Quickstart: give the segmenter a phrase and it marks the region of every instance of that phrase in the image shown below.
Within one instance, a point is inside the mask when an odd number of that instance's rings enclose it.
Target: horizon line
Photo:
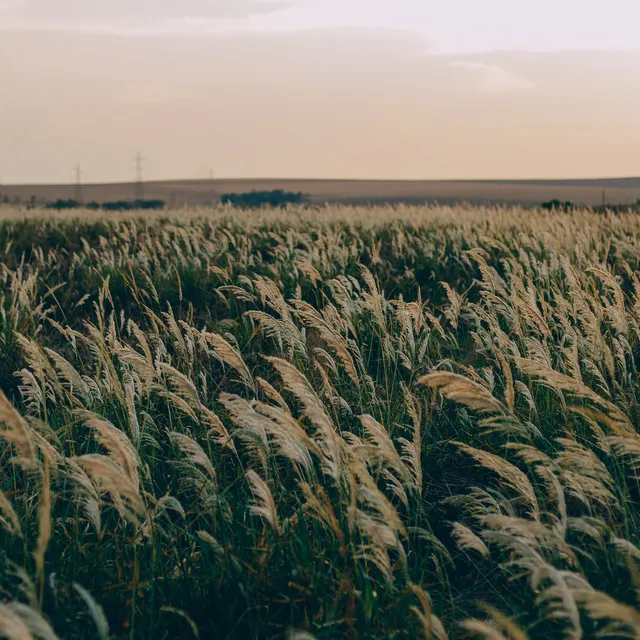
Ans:
[[[225,177],[203,178],[167,178],[143,180],[143,184],[184,183],[190,183],[199,182],[203,183],[222,182],[334,182],[399,183],[479,183],[564,182],[587,182],[640,180],[640,174],[622,176],[618,175],[589,177],[529,177],[507,178],[317,178],[295,177]],[[0,183],[0,188],[29,187],[71,187],[77,184],[73,182],[14,182],[12,183]],[[136,180],[106,180],[108,181],[81,182],[82,186],[99,186],[136,185]]]

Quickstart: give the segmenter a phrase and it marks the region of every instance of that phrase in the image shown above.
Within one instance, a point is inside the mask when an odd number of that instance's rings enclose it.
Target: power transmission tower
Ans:
[[[82,194],[82,173],[81,168],[79,164],[77,164],[74,170],[75,182],[75,187],[74,200],[79,203],[82,203],[83,199]]]
[[[135,200],[144,200],[143,170],[143,164],[144,160],[141,154],[138,152],[135,159],[136,172],[135,189]]]
[[[209,179],[211,187],[211,195],[214,200],[218,197],[218,192],[217,194],[216,186],[213,169],[211,168],[209,172]]]

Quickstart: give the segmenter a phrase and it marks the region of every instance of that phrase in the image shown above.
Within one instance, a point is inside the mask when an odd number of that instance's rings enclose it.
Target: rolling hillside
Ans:
[[[164,199],[169,205],[200,205],[214,202],[220,193],[278,189],[304,192],[312,203],[334,202],[359,204],[368,203],[400,202],[415,203],[430,202],[449,203],[465,201],[475,203],[535,204],[554,198],[592,205],[601,204],[604,190],[607,204],[634,204],[640,197],[640,177],[623,179],[577,180],[468,181],[391,181],[252,179],[186,180],[147,182],[144,186],[144,197]],[[26,202],[34,195],[38,203],[62,198],[74,198],[75,185],[0,185],[0,195]],[[128,200],[135,196],[135,186],[130,183],[88,184],[81,187],[84,201]]]

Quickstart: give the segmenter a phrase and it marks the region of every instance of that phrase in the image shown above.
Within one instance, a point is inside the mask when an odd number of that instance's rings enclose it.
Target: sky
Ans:
[[[146,179],[229,177],[417,179],[482,179],[640,176],[640,3],[630,0],[263,0],[0,0],[0,181],[4,183],[68,182],[77,163],[86,182],[132,180],[136,152],[143,154]]]

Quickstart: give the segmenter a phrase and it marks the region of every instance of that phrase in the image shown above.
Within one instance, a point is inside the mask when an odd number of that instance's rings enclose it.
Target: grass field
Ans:
[[[640,385],[640,215],[546,214],[516,209],[332,206],[325,209],[248,213],[210,209],[141,217],[85,212],[57,215],[5,209],[0,224],[0,554],[0,638],[125,638],[456,639],[640,638]]]
[[[144,185],[145,197],[165,200],[170,206],[199,205],[212,203],[223,193],[279,189],[306,194],[312,204],[336,203],[340,204],[431,203],[449,204],[465,202],[478,204],[501,203],[524,205],[538,205],[542,202],[554,199],[588,205],[601,205],[604,190],[607,204],[632,205],[640,198],[640,178],[621,179],[567,180],[421,181],[363,180],[298,180],[256,179],[182,180],[149,182]],[[14,186],[2,185],[0,194],[28,203],[32,195],[42,202],[76,197],[76,185],[28,185]],[[136,197],[136,188],[134,184],[121,183],[117,184],[89,184],[82,187],[84,202],[126,200]]]

